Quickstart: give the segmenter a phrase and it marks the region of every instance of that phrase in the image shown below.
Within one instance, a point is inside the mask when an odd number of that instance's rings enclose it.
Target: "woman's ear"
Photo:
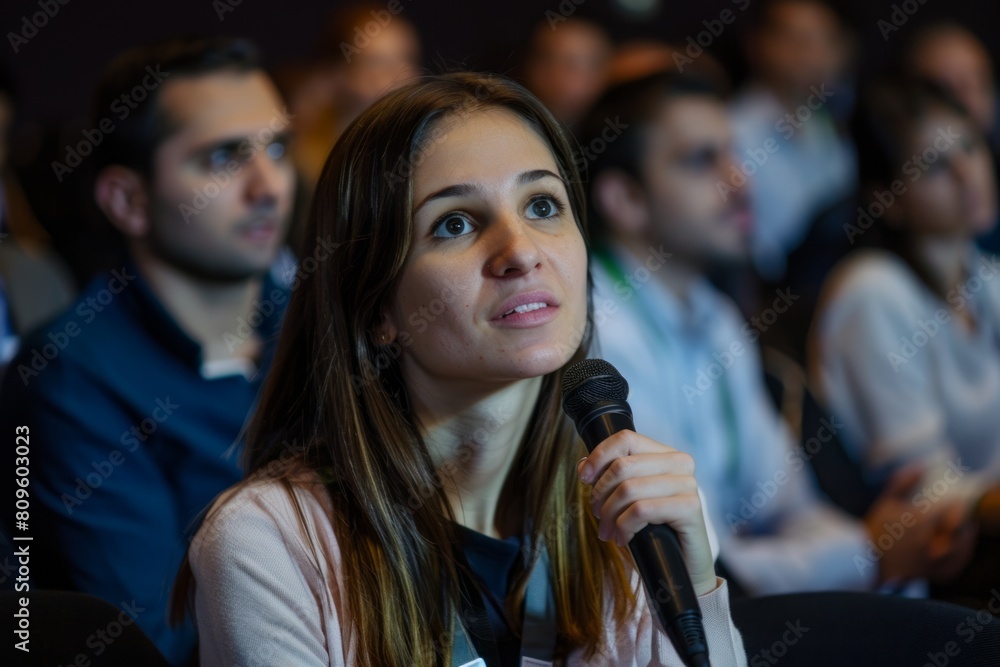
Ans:
[[[595,208],[612,232],[628,237],[632,237],[645,232],[649,221],[649,208],[641,186],[630,176],[620,169],[608,169],[598,174],[592,187],[592,195]]]
[[[381,324],[375,328],[373,333],[376,343],[380,345],[387,345],[395,341],[399,330],[396,325],[394,318],[388,307],[383,310],[383,318]]]
[[[97,205],[112,223],[117,228],[128,238],[141,238],[147,234],[150,226],[149,213],[149,196],[145,179],[132,169],[119,165],[111,165],[101,170],[97,177],[94,188],[94,195]]]

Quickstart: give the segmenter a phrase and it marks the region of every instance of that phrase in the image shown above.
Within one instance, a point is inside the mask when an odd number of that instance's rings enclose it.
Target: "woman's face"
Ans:
[[[902,216],[911,232],[923,234],[955,234],[976,235],[988,230],[995,222],[997,211],[996,187],[990,154],[979,130],[966,119],[953,112],[941,109],[931,111],[917,124],[906,153],[909,157],[902,169],[900,179],[907,190],[899,199]]]
[[[418,165],[413,178],[413,240],[396,294],[385,315],[384,330],[400,344],[403,375],[412,393],[444,381],[461,386],[502,383],[543,375],[562,367],[579,347],[585,326],[587,306],[587,257],[585,244],[571,210],[567,192],[553,156],[543,138],[510,111],[490,109],[444,118],[413,163]]]

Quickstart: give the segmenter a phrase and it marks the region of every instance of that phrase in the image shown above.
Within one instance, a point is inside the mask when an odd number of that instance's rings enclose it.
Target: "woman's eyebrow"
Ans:
[[[476,184],[462,183],[447,186],[428,195],[413,210],[417,211],[425,205],[434,200],[452,197],[459,197],[468,196],[479,193],[482,188]],[[520,173],[517,178],[517,186],[523,186],[544,178],[551,177],[565,183],[560,176],[547,169],[537,169]]]
[[[426,197],[415,207],[414,211],[417,211],[425,205],[435,200],[444,198],[468,196],[476,193],[480,191],[479,186],[473,184],[463,183],[448,186],[430,194]]]
[[[560,176],[546,169],[537,169],[520,173],[517,180],[519,186],[526,185],[543,178],[550,177],[554,178],[560,181],[565,185],[565,183]]]

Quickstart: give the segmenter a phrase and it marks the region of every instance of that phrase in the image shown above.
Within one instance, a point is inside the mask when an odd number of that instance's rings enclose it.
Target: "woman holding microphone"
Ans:
[[[590,338],[590,309],[583,192],[567,135],[544,107],[523,88],[502,78],[453,73],[425,79],[389,94],[360,116],[335,145],[319,180],[303,252],[305,277],[292,295],[274,364],[249,428],[246,453],[249,478],[217,499],[190,548],[190,568],[178,593],[193,600],[204,665],[439,665],[485,664],[680,665],[680,659],[654,619],[625,547],[646,524],[667,524],[675,531],[700,604],[713,666],[746,664],[740,637],[730,619],[726,583],[717,577],[690,456],[628,430],[607,438],[589,455],[560,407],[563,369],[586,356]],[[336,247],[325,261],[308,261],[319,247]]]

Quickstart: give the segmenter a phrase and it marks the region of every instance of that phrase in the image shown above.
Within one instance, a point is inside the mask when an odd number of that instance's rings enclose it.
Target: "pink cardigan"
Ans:
[[[305,516],[308,531],[323,557],[318,561],[301,530],[294,504],[282,484],[271,480],[257,481],[230,489],[217,500],[191,545],[190,559],[195,578],[195,615],[199,636],[202,667],[220,667],[356,665],[356,650],[342,630],[350,625],[344,590],[341,553],[329,519],[331,499],[315,473],[305,472],[295,478],[294,490]],[[569,656],[568,665],[612,665],[619,667],[657,665],[682,665],[667,637],[654,626],[647,603],[641,602],[635,615],[625,627],[606,626],[603,655],[586,662],[580,650]],[[747,664],[741,638],[730,617],[726,582],[720,579],[718,588],[699,599],[710,648],[710,657],[714,667]],[[633,584],[639,586],[638,576],[633,573]]]

